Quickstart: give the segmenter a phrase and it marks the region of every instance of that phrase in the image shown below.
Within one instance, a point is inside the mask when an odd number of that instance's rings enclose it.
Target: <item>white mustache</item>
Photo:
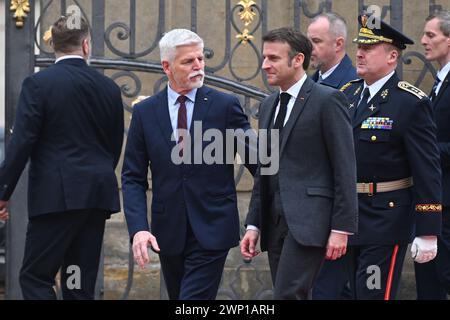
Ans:
[[[194,72],[189,75],[189,78],[193,78],[200,75],[203,78],[205,74],[204,75],[204,71],[201,70],[199,71]]]

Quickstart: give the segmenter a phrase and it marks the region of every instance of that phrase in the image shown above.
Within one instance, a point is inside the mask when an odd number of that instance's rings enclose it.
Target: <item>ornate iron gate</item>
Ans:
[[[132,110],[131,102],[140,95],[148,95],[158,92],[167,81],[156,55],[158,41],[166,30],[180,26],[170,22],[167,7],[173,3],[169,0],[130,0],[126,1],[104,0],[28,0],[10,0],[10,10],[6,10],[6,136],[8,140],[12,131],[18,97],[23,79],[38,68],[44,68],[53,63],[54,59],[50,49],[41,39],[48,27],[57,17],[77,8],[90,24],[93,43],[91,65],[108,75],[120,85],[125,103],[124,108],[129,114]],[[184,21],[190,29],[211,38],[209,27],[212,21],[205,7],[221,12],[223,28],[216,36],[222,39],[218,48],[209,47],[206,40],[207,75],[205,83],[237,95],[249,117],[256,117],[258,103],[271,89],[261,71],[260,38],[269,29],[269,21],[275,20],[270,11],[276,6],[287,6],[292,17],[283,25],[290,25],[300,29],[308,19],[318,14],[338,8],[340,0],[310,0],[272,1],[230,0],[214,1],[190,0],[185,2],[188,10],[184,13],[191,18]],[[26,175],[24,175],[16,189],[10,208],[11,214],[7,235],[7,298],[16,299],[22,297],[17,281],[22,258],[26,226]],[[419,87],[428,73],[435,74],[435,68],[426,61],[420,52],[410,51],[403,55],[403,64],[410,65],[415,59],[420,71],[415,79],[407,79]],[[401,30],[403,26],[404,0],[390,0],[390,4],[382,6],[382,18],[389,14],[391,24]],[[220,296],[238,300],[242,296],[234,285],[246,263],[236,266],[230,283],[222,285]],[[142,17],[140,13],[146,10],[152,14],[153,25],[148,33],[142,31]],[[256,274],[256,280],[262,288],[249,298],[269,298],[271,293]],[[361,12],[370,4],[387,1],[371,1],[357,0],[357,11]],[[116,9],[120,3],[123,14],[115,20],[107,15],[117,16],[117,12],[109,12],[113,4]],[[434,0],[428,0],[429,13],[442,7]],[[244,69],[242,60],[247,61],[250,55],[254,57]],[[237,184],[244,171],[242,167],[237,172]],[[402,74],[403,65],[398,68]],[[130,281],[125,296],[131,286]]]

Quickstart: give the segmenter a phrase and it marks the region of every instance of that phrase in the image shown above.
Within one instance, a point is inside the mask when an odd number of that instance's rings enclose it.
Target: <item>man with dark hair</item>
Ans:
[[[355,67],[351,64],[353,63],[346,53],[347,27],[345,20],[338,14],[329,12],[318,15],[312,21],[308,27],[307,35],[313,45],[311,64],[313,68],[317,70],[312,77],[315,82],[335,88],[339,89],[350,81],[358,78]],[[334,261],[326,260],[323,264],[315,285],[312,298],[316,300],[333,300],[345,298],[349,290],[345,290],[348,280],[348,254],[343,257]]]
[[[356,232],[357,222],[356,175],[352,134],[345,96],[337,90],[317,84],[306,76],[305,71],[309,65],[313,45],[306,37],[294,29],[282,28],[270,32],[263,37],[263,69],[270,85],[279,87],[278,91],[263,101],[260,107],[259,128],[269,130],[270,152],[279,147],[279,171],[273,175],[262,175],[264,167],[259,164],[246,223],[247,231],[241,242],[241,252],[245,259],[252,259],[257,253],[255,248],[261,232],[261,249],[268,252],[275,299],[306,299],[310,297],[314,281],[325,258],[335,260],[345,255],[348,234]]]
[[[60,17],[52,28],[52,43],[55,50],[56,64],[25,79],[19,101],[13,134],[7,147],[5,160],[0,168],[0,220],[8,219],[7,203],[28,160],[30,159],[28,194],[29,218],[24,257],[19,279],[24,299],[56,299],[54,288],[56,275],[60,269],[62,295],[64,299],[93,299],[106,219],[113,213],[120,211],[119,191],[115,172],[120,156],[123,139],[124,121],[121,91],[115,83],[86,64],[90,51],[90,38],[87,23],[82,17]],[[80,22],[80,28],[69,28],[67,24],[69,18],[77,18]],[[71,284],[70,275],[76,275],[78,280]]]
[[[437,140],[441,159],[442,181],[442,200],[443,204],[442,221],[442,230],[441,234],[438,238],[438,252],[436,258],[428,263],[420,264],[415,263],[415,268],[417,295],[417,299],[439,299],[444,300],[450,292],[450,11],[443,10],[427,18],[421,42],[425,49],[425,56],[428,61],[436,61],[440,68],[436,76],[436,79],[430,94],[430,97],[435,115],[435,119],[437,127]]]
[[[417,262],[422,263],[432,260],[436,254],[436,235],[440,233],[441,211],[441,187],[439,155],[436,140],[436,128],[429,99],[421,90],[398,78],[396,70],[401,53],[412,40],[383,21],[376,18],[369,24],[369,17],[361,14],[358,19],[361,26],[357,38],[352,41],[358,44],[356,65],[358,74],[362,79],[350,82],[342,89],[348,96],[350,116],[353,120],[353,128],[357,165],[357,187],[359,203],[359,233],[349,238],[350,281],[354,298],[366,300],[395,300],[408,243],[414,238],[412,245],[412,257]]]

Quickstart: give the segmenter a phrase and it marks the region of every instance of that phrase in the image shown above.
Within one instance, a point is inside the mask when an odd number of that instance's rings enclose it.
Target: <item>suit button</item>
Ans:
[[[389,205],[390,208],[394,208],[395,207],[395,203],[394,202],[390,202]]]
[[[373,141],[377,141],[377,137],[376,136],[372,136],[371,139]]]

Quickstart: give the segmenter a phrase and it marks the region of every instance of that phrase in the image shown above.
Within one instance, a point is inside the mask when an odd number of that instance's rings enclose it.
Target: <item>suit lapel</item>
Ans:
[[[398,78],[396,74],[394,74],[376,94],[371,100],[368,105],[367,109],[362,111],[358,116],[353,123],[354,128],[358,127],[364,120],[374,115],[380,111],[381,105],[385,103],[389,100],[390,92],[398,82]]]
[[[273,126],[273,122],[272,122],[274,113],[279,101],[279,94],[278,92],[274,94],[273,94],[267,98],[267,100],[262,104],[260,108],[261,108],[260,117],[261,115],[260,124],[260,128],[264,129],[268,129],[270,130]]]
[[[283,133],[280,150],[280,155],[282,154],[286,144],[289,136],[297,120],[303,111],[306,103],[309,98],[310,94],[315,83],[309,78],[307,78],[300,91],[298,95],[294,105],[288,121],[283,129]]]
[[[158,119],[158,123],[163,134],[163,136],[166,141],[172,149],[175,145],[175,141],[172,141],[173,128],[171,123],[168,105],[167,86],[166,89],[161,91],[158,95],[158,103],[156,107],[156,114]]]
[[[194,107],[192,121],[190,127],[190,133],[192,138],[194,134],[194,126],[195,122],[203,122],[203,121],[209,110],[211,102],[211,100],[208,96],[208,88],[204,87],[202,87],[197,90]]]
[[[354,91],[353,96],[349,97],[348,96],[349,104],[349,110],[350,118],[353,121],[356,110],[361,94],[362,91],[364,87],[364,85],[365,84],[361,83],[358,88]]]
[[[450,80],[450,72],[449,72],[443,82],[440,89],[438,94],[432,103],[434,107],[435,106],[438,105],[439,100],[440,100],[449,86]]]

